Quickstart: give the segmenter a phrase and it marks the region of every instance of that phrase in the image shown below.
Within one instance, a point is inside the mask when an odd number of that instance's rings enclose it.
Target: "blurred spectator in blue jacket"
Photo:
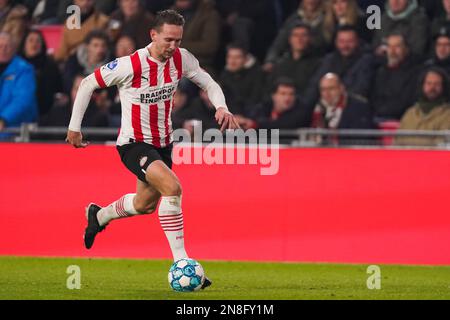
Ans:
[[[0,33],[0,131],[7,127],[19,126],[22,122],[31,122],[36,120],[38,112],[36,93],[36,85],[34,67],[18,56],[14,54],[15,50],[15,45],[11,36],[7,33]]]
[[[51,56],[47,55],[47,49],[45,41],[41,31],[37,30],[30,30],[25,36],[23,41],[19,50],[19,55],[22,57],[34,67],[36,76],[37,86],[37,95],[39,111],[40,116],[45,114],[52,106],[57,94],[63,92],[62,76],[56,63]]]

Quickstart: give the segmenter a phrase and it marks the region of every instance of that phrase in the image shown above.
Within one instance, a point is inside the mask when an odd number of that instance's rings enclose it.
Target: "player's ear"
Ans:
[[[154,29],[150,29],[150,37],[153,43],[153,41],[154,41],[157,34],[157,31]]]

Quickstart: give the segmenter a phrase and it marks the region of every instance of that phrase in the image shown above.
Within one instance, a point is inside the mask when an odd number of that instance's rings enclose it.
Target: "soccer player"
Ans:
[[[119,58],[98,69],[82,81],[75,100],[66,140],[70,144],[77,148],[85,148],[89,143],[82,140],[81,125],[83,117],[94,90],[111,86],[118,86],[122,109],[121,127],[117,141],[117,148],[123,163],[137,178],[136,194],[128,194],[104,208],[92,203],[85,209],[88,223],[84,236],[85,245],[87,249],[91,248],[97,235],[113,220],[154,212],[159,201],[159,220],[167,238],[175,261],[188,257],[184,245],[183,215],[181,203],[182,191],[179,180],[171,169],[172,163],[171,157],[173,140],[171,122],[171,112],[174,94],[181,77],[185,76],[206,92],[217,110],[215,117],[222,130],[239,128],[237,121],[228,110],[222,90],[209,74],[200,68],[198,60],[188,51],[179,47],[182,39],[184,23],[184,18],[174,10],[166,10],[158,13],[150,33],[152,42],[145,48],[138,50],[129,56]],[[211,285],[210,281],[206,280],[203,287]]]

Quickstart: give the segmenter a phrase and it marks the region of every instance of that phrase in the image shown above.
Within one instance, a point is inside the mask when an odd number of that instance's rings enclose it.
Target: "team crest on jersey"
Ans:
[[[117,59],[107,64],[107,68],[112,71],[118,66],[118,61]]]

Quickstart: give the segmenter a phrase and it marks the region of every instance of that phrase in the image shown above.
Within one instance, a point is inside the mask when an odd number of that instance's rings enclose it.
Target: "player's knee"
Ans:
[[[166,189],[164,193],[165,196],[181,196],[182,192],[182,188],[180,183],[176,180],[173,181],[167,184]]]

